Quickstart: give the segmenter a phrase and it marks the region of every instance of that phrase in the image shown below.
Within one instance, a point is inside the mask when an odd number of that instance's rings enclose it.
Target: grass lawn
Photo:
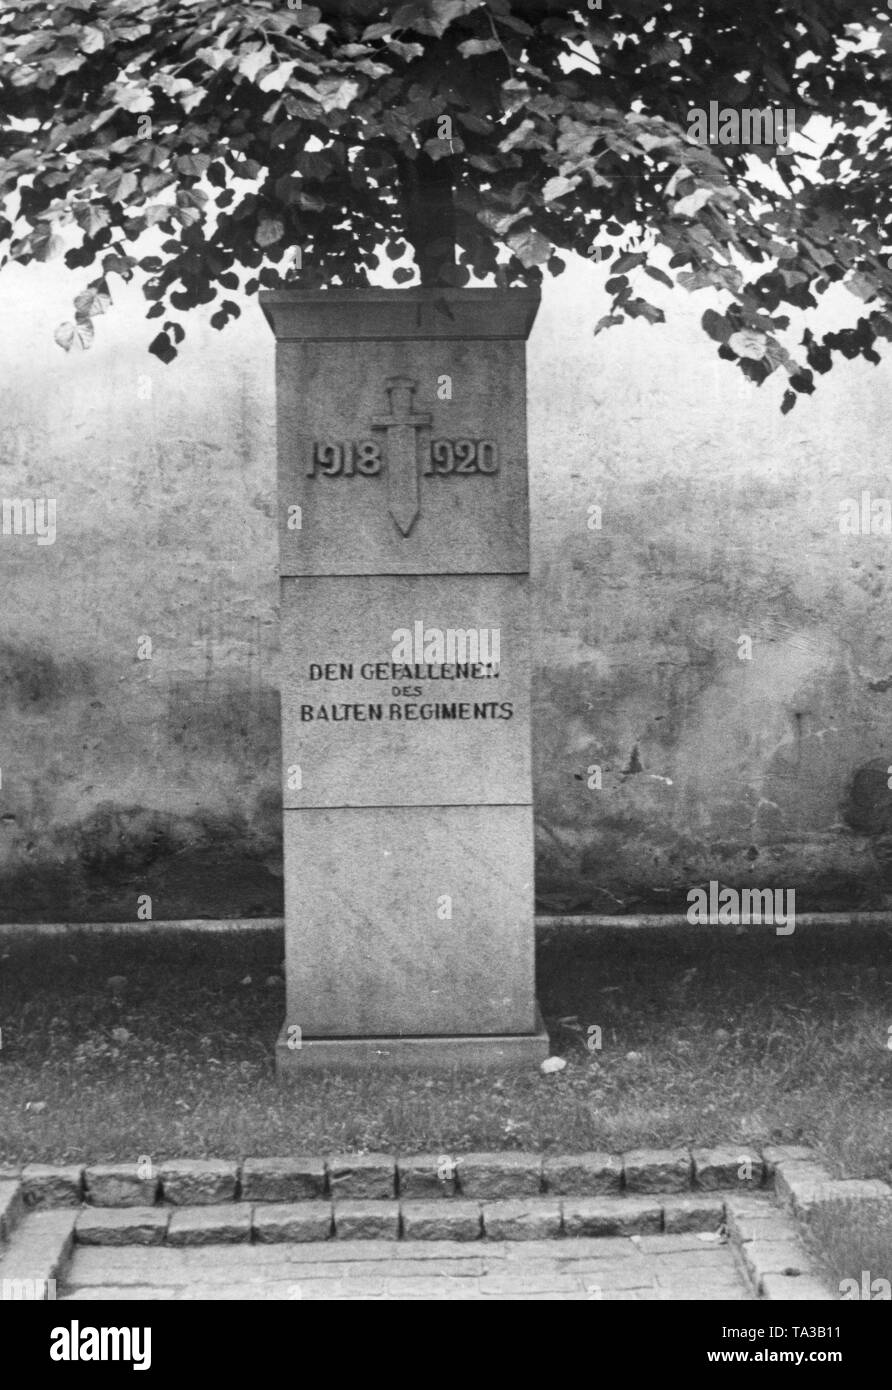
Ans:
[[[328,1076],[280,1089],[273,1075],[273,1047],[284,1016],[281,931],[233,936],[186,934],[0,939],[0,1163],[132,1160],[190,1156],[234,1157],[357,1150],[460,1152],[474,1149],[613,1150],[680,1143],[788,1141],[814,1144],[844,1175],[892,1178],[892,933],[875,929],[808,928],[783,938],[764,927],[737,936],[732,927],[666,931],[549,929],[538,940],[539,995],[556,1053],[567,1058],[567,1068],[556,1075]],[[601,1051],[585,1046],[592,1025],[601,1029]],[[126,977],[119,995],[106,983],[112,976]]]
[[[885,1202],[880,1203],[859,1201],[828,1204],[814,1213],[808,1229],[809,1240],[828,1284],[836,1289],[848,1300],[889,1301],[892,1290],[892,1213]]]

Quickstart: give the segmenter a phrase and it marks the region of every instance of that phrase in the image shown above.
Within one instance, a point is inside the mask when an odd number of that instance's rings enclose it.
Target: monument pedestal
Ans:
[[[260,300],[277,338],[277,358],[287,1010],[276,1062],[283,1076],[316,1067],[535,1065],[547,1055],[548,1041],[535,1007],[534,972],[525,342],[539,303],[536,291],[294,291],[265,293]]]
[[[435,1036],[320,1038],[304,1039],[299,1050],[288,1047],[288,1022],[283,1027],[276,1043],[276,1066],[279,1076],[317,1070],[350,1070],[375,1068],[394,1071],[470,1069],[476,1071],[490,1069],[500,1071],[518,1067],[535,1068],[549,1055],[549,1038],[540,1014],[536,1007],[536,1031],[531,1034]]]

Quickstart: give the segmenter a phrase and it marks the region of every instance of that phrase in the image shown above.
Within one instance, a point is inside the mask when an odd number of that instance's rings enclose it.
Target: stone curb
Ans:
[[[25,1214],[25,1209],[21,1182],[14,1180],[0,1181],[0,1250],[9,1243],[13,1233]]]
[[[63,1277],[74,1248],[76,1213],[69,1209],[36,1211],[17,1225],[0,1253],[0,1297],[1,1301],[21,1299],[44,1301],[55,1299],[56,1285]]]
[[[758,1298],[802,1301],[838,1299],[838,1294],[822,1283],[801,1240],[800,1227],[823,1205],[842,1201],[892,1202],[892,1187],[881,1181],[835,1179],[806,1146],[768,1145],[755,1155],[728,1145],[705,1149],[638,1150],[621,1156],[602,1153],[543,1155],[520,1152],[393,1156],[382,1154],[250,1159],[241,1164],[219,1160],[171,1160],[148,1177],[133,1164],[65,1165],[29,1164],[19,1171],[6,1169],[0,1179],[0,1269],[4,1278],[50,1282],[62,1272],[74,1245],[207,1245],[219,1243],[378,1239],[406,1241],[559,1240],[581,1236],[649,1236],[726,1230],[742,1272]]]
[[[128,1245],[156,1245],[164,1243],[171,1218],[171,1208],[147,1206],[140,1208],[84,1208],[77,1217],[75,1228],[76,1244],[83,1245],[123,1246]]]
[[[0,1278],[37,1290],[31,1297],[53,1297],[75,1246],[201,1245],[371,1239],[405,1242],[566,1240],[578,1236],[623,1236],[643,1240],[693,1232],[727,1233],[742,1275],[757,1297],[769,1301],[835,1301],[840,1296],[822,1282],[802,1242],[800,1227],[824,1204],[855,1199],[885,1205],[892,1200],[892,1187],[880,1181],[835,1179],[806,1146],[770,1145],[754,1156],[724,1145],[709,1149],[641,1150],[621,1156],[598,1153],[541,1156],[527,1153],[393,1156],[375,1154],[245,1160],[244,1164],[215,1160],[172,1160],[147,1177],[134,1165],[28,1165],[0,1176]],[[651,1182],[663,1187],[647,1195]]]
[[[729,1199],[726,1210],[726,1225],[741,1268],[756,1295],[770,1301],[834,1301],[839,1297],[821,1278],[803,1242],[798,1224],[789,1208],[782,1205],[783,1197],[776,1190],[775,1203],[768,1205],[755,1198],[740,1197]],[[781,1155],[777,1157],[777,1181],[781,1187],[781,1174],[805,1166],[809,1171],[820,1166],[813,1162],[803,1163],[800,1158],[801,1150],[788,1159]]]
[[[21,1182],[25,1208],[78,1206],[84,1201],[97,1208],[140,1207],[163,1202],[177,1206],[216,1205],[229,1201],[290,1202],[335,1197],[363,1200],[390,1200],[396,1197],[426,1198],[509,1199],[542,1195],[577,1197],[675,1192],[758,1191],[770,1185],[779,1163],[789,1158],[810,1162],[811,1150],[770,1146],[763,1153],[748,1151],[744,1145],[707,1148],[641,1149],[621,1154],[599,1153],[542,1154],[520,1151],[406,1155],[368,1154],[248,1158],[243,1161],[178,1159],[165,1161],[145,1172],[142,1164],[112,1163],[81,1166],[30,1164],[2,1175]]]
[[[443,1201],[436,1199],[409,1200],[343,1199],[278,1204],[241,1202],[175,1207],[100,1209],[86,1206],[70,1216],[76,1242],[83,1245],[190,1245],[257,1242],[387,1239],[406,1241],[546,1240],[579,1237],[676,1234],[707,1229],[718,1232],[725,1218],[726,1205],[723,1198],[618,1196],[549,1198],[541,1195],[529,1198]]]

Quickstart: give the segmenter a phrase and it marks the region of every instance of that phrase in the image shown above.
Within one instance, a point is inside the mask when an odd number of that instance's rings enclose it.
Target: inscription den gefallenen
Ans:
[[[300,722],[356,722],[452,720],[510,720],[514,715],[513,701],[454,701],[453,702],[411,703],[358,702],[326,705],[300,704]],[[309,680],[353,680],[356,668],[360,679],[394,682],[406,681],[498,679],[498,670],[492,665],[476,663],[434,665],[369,662],[354,668],[354,663],[310,664]],[[419,697],[422,693],[421,687],[400,685],[392,688],[391,693],[403,697]]]

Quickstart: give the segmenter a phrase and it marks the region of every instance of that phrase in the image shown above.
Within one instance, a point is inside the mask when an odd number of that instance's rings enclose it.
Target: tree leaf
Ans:
[[[148,351],[168,365],[177,355],[176,349],[171,343],[167,333],[161,331],[152,341],[149,345]]]
[[[695,217],[714,195],[715,189],[701,187],[695,189],[692,193],[676,201],[672,210],[676,216]]]
[[[703,314],[701,321],[701,325],[704,330],[713,340],[724,344],[728,342],[732,329],[727,319],[712,309],[706,309]]]
[[[547,203],[563,196],[575,189],[581,180],[578,176],[571,178],[561,175],[549,179],[543,187],[543,201]]]
[[[767,343],[763,336],[750,330],[741,330],[731,335],[728,339],[728,345],[738,356],[757,361],[765,357],[767,349]]]
[[[205,153],[196,152],[179,156],[176,161],[176,167],[180,173],[190,176],[201,177],[206,173],[211,162],[210,156]]]
[[[502,46],[498,40],[493,38],[480,40],[476,39],[468,40],[458,45],[458,51],[466,58],[482,55],[501,50]]]
[[[39,241],[35,249],[35,258],[42,262],[48,261],[62,254],[65,249],[65,240],[57,235],[51,235]]]
[[[674,288],[673,280],[664,272],[661,269],[647,264],[644,268],[646,274],[671,289]]]
[[[75,339],[76,330],[73,322],[67,321],[60,324],[56,329],[54,333],[54,339],[58,345],[62,347],[66,352],[69,351]]]
[[[521,262],[526,267],[542,264],[548,260],[551,253],[551,243],[547,240],[534,228],[530,227],[521,232],[509,236],[507,240],[508,246]]]
[[[86,54],[91,54],[102,48],[105,44],[105,38],[102,29],[92,25],[88,25],[81,29],[79,40],[81,50]]]
[[[265,247],[273,245],[280,241],[284,235],[284,225],[280,220],[273,218],[265,218],[259,222],[254,239],[256,244],[261,247]]]

